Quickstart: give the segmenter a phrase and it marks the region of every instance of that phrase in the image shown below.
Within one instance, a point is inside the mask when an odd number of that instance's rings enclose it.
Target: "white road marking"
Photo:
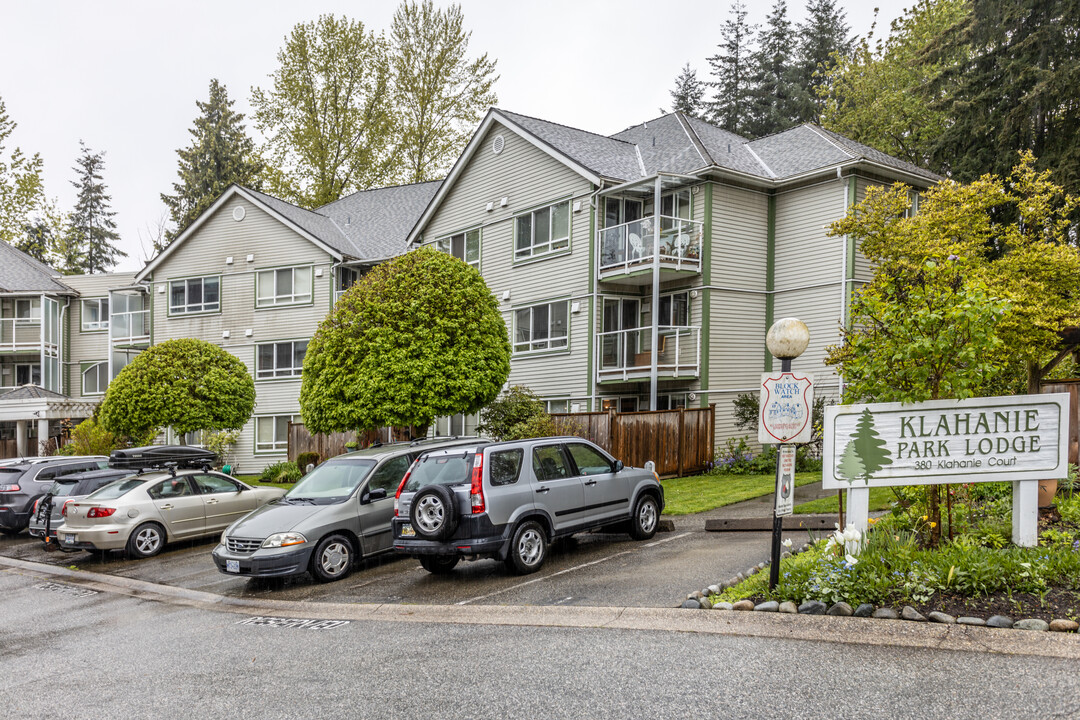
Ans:
[[[456,605],[464,605],[482,600],[562,575],[599,564],[618,557],[638,552],[638,550],[626,550],[609,556],[575,566],[541,577],[536,578],[480,596],[457,602]],[[693,533],[689,532],[647,544],[642,547],[651,547],[685,537]]]

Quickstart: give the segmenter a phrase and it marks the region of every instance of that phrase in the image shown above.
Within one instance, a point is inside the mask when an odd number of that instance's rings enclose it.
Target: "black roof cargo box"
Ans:
[[[143,447],[115,450],[110,455],[109,466],[113,468],[136,470],[155,468],[164,468],[174,464],[179,468],[199,468],[205,465],[212,465],[218,460],[215,453],[198,447],[169,445],[153,445]]]

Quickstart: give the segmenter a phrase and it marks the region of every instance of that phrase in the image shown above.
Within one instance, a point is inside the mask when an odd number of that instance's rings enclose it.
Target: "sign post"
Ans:
[[[766,344],[771,354],[781,360],[781,372],[762,374],[758,440],[764,444],[779,443],[777,463],[769,588],[773,590],[779,579],[779,571],[783,516],[791,514],[793,507],[795,444],[809,442],[812,434],[812,402],[813,379],[809,374],[792,373],[792,359],[802,354],[808,345],[810,332],[803,322],[794,318],[783,318],[772,325],[766,337]]]
[[[1013,482],[1013,543],[1028,547],[1037,545],[1037,497],[1039,480],[1067,478],[1070,395],[1064,393],[932,401],[911,404],[889,403],[827,407],[825,414],[823,460],[823,488],[848,490],[848,522],[865,533],[870,487],[1005,481]]]

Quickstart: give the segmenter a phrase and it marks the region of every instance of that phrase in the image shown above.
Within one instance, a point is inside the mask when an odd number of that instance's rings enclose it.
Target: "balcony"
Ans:
[[[150,336],[150,310],[137,310],[125,312],[111,312],[109,320],[110,339],[113,345],[136,345],[148,343]]]
[[[651,376],[651,328],[645,327],[599,333],[596,337],[597,375],[597,382],[649,380]],[[700,328],[696,326],[660,326],[658,332],[657,373],[661,379],[691,379],[700,375]]]
[[[621,282],[647,283],[652,280],[648,272],[652,267],[657,240],[655,224],[657,217],[652,216],[600,229],[597,234],[599,264],[597,277],[601,280],[617,279]],[[659,220],[659,261],[662,277],[666,280],[679,276],[700,273],[703,231],[703,223],[686,219],[660,215]]]
[[[7,352],[27,352],[40,353],[42,348],[42,331],[40,318],[2,318],[0,322],[0,351]]]

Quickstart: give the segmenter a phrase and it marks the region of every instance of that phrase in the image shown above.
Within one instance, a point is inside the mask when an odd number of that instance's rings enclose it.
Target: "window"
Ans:
[[[105,330],[109,328],[109,302],[108,298],[100,298],[96,299],[84,299],[81,303],[81,325],[83,331],[90,331]]]
[[[687,407],[687,399],[685,393],[678,393],[674,394],[658,395],[657,400],[657,410],[673,410]]]
[[[638,397],[607,397],[601,399],[601,411],[608,411],[613,409],[619,412],[636,412],[638,409]]]
[[[307,340],[257,345],[257,379],[264,379],[288,377],[299,377],[302,372],[302,368],[308,342]]]
[[[549,414],[566,413],[568,412],[568,400],[547,400],[547,411]]]
[[[608,459],[595,449],[582,443],[567,443],[567,448],[577,467],[579,475],[593,475],[610,473],[614,470]]]
[[[109,374],[108,362],[103,361],[90,365],[82,371],[82,395],[93,395],[104,394],[107,388],[110,379]]]
[[[15,385],[19,386],[31,384],[41,386],[41,367],[40,363],[15,364]]]
[[[205,446],[205,431],[201,430],[197,430],[182,434],[176,434],[171,428],[168,433],[173,436],[173,444],[188,446]]]
[[[299,267],[259,271],[256,276],[257,292],[257,307],[268,307],[312,302],[312,267]]]
[[[691,215],[690,198],[690,192],[688,188],[667,194],[661,196],[661,215],[668,217],[686,219],[690,219]]]
[[[147,490],[148,495],[155,500],[190,496],[195,494],[191,489],[188,481],[186,477],[174,477],[155,485]]]
[[[40,323],[40,315],[41,311],[39,299],[31,299],[15,299],[15,316],[17,324],[36,324]]]
[[[516,483],[519,477],[523,456],[523,449],[516,449],[491,452],[490,459],[489,481],[492,486],[501,486]]]
[[[436,246],[439,251],[453,255],[479,270],[480,266],[480,230],[476,229],[437,240]]]
[[[335,300],[360,280],[370,269],[369,267],[338,267],[336,273]]]
[[[387,460],[374,472],[368,483],[368,491],[379,489],[385,489],[388,495],[393,495],[412,463],[412,459],[407,455]]]
[[[515,312],[514,352],[522,352],[566,348],[568,344],[568,302],[564,301],[521,309]]]
[[[256,452],[285,452],[288,447],[288,424],[294,420],[292,415],[281,415],[279,416],[265,416],[256,418],[256,439],[255,448]]]
[[[533,454],[533,469],[538,481],[552,480],[573,477],[560,445],[551,445],[535,448]]]
[[[192,477],[201,494],[230,493],[235,493],[240,491],[240,487],[232,481],[221,476],[209,475],[193,475]]]
[[[643,205],[642,200],[613,198],[605,198],[605,216],[604,227],[613,227],[626,222],[631,222],[639,220],[643,217]]]
[[[170,314],[177,314],[215,312],[220,310],[220,277],[204,277],[170,281],[170,303],[169,310]]]
[[[456,415],[437,418],[435,424],[435,437],[460,437],[465,435],[467,422],[475,426],[476,416],[468,416],[468,418],[463,414],[456,414]]]
[[[515,258],[521,259],[569,247],[569,213],[570,203],[567,201],[517,217],[515,223]]]
[[[660,296],[658,322],[659,326],[689,326],[689,297],[687,292]]]

